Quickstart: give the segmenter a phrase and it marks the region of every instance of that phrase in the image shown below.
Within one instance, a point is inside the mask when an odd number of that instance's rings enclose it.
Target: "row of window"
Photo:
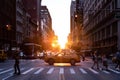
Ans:
[[[115,5],[117,5],[116,1],[114,0],[110,2],[109,0],[104,0],[100,2],[100,0],[95,0],[95,2],[90,3],[89,1],[88,4],[85,5],[84,12],[85,10],[84,19],[84,23],[86,27],[88,22],[89,24],[89,22],[93,20],[90,20],[94,18],[90,16],[92,16],[96,14],[97,14],[97,15],[94,20],[92,24],[94,24],[95,25],[106,17],[109,15],[107,14],[109,14],[113,11],[115,10]],[[109,3],[109,4],[105,6],[103,7],[105,8],[101,7],[107,3],[108,1]],[[96,13],[99,11],[100,11],[100,13]],[[87,6],[89,7],[86,7]]]
[[[110,38],[105,40],[94,42],[92,44],[93,47],[108,47],[113,46],[117,44],[117,37],[112,37],[114,38]]]
[[[90,23],[91,24],[87,25],[86,31],[88,31],[92,29],[99,23],[109,16],[109,14],[113,12],[115,10],[110,8],[113,8],[111,7],[115,5],[113,3],[115,2],[111,2],[109,5],[104,8],[106,10],[103,10],[98,14],[97,15],[95,18],[91,17],[93,15],[89,16],[92,18],[90,19],[89,17],[89,21]]]
[[[117,35],[117,31],[118,25],[117,27],[117,22],[114,22],[114,23],[110,25],[112,26],[108,26],[101,29],[93,34],[92,35],[91,37],[90,35],[90,40],[93,41],[93,42],[102,40],[107,39],[116,35]]]

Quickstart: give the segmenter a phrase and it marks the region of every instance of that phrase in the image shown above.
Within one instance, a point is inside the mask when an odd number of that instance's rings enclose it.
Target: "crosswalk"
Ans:
[[[67,68],[61,67],[57,68],[53,67],[48,68],[42,67],[37,68],[39,67],[36,68],[34,67],[32,68],[21,68],[21,73],[22,75],[29,74],[30,73],[35,75],[39,74],[43,72],[49,75],[50,74],[51,74],[56,71],[60,74],[66,74],[64,73],[71,74],[79,74],[77,73],[82,74],[91,74],[89,73],[96,74],[102,74],[100,73],[104,74],[102,73],[107,74],[111,74],[115,73],[116,74],[120,74],[120,71],[115,70],[110,68],[109,71],[104,70],[100,70],[89,68],[82,68],[80,67],[76,68],[72,68],[70,67],[66,69]],[[15,71],[14,70],[13,68],[8,68],[10,69],[0,69],[0,75],[7,74],[11,74]]]

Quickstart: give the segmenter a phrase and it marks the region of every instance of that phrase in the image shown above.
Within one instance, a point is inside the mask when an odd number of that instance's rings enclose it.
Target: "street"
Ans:
[[[2,63],[1,61],[0,66],[0,80],[119,80],[120,78],[120,72],[119,70],[115,70],[113,65],[110,65],[109,67],[109,71],[103,70],[99,69],[101,70],[95,69],[91,69],[92,61],[91,59],[86,59],[86,60],[76,64],[76,66],[72,66],[68,63],[56,63],[52,66],[49,65],[42,60],[38,59],[35,59],[31,60],[20,60],[20,63],[21,75],[14,75],[14,70],[13,66],[14,64],[14,60],[7,60],[7,61]]]

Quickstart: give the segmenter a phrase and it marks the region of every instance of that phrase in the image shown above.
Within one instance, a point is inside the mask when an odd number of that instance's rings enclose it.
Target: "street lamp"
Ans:
[[[6,25],[7,30],[11,30],[11,25],[9,24]]]
[[[77,22],[78,14],[76,12],[74,15],[74,21]]]

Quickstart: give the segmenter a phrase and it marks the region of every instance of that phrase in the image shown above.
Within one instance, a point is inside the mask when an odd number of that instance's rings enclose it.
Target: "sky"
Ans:
[[[68,34],[70,33],[70,8],[71,0],[42,0],[42,5],[46,5],[50,13],[52,20],[52,27],[55,33],[55,35],[59,36],[58,37],[58,40],[62,48],[63,47],[64,47],[65,42],[66,44]]]

